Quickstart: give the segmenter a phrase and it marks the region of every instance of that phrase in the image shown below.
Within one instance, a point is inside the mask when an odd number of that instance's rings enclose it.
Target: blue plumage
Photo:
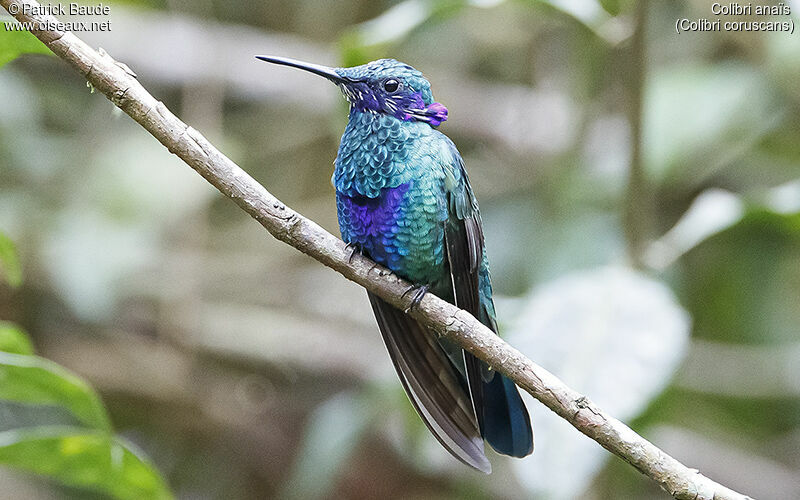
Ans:
[[[340,144],[332,180],[335,188],[339,223],[343,239],[380,264],[413,283],[426,286],[439,296],[469,311],[490,328],[497,331],[488,266],[479,211],[460,155],[450,140],[434,128],[447,119],[447,108],[433,100],[430,85],[420,72],[403,63],[388,58],[352,68],[330,68],[283,58],[259,56],[263,60],[304,69],[325,77],[338,85],[350,103],[349,120]],[[522,458],[533,450],[533,437],[529,417],[515,384],[445,339],[440,340],[411,318],[373,295],[369,297],[386,346],[409,398],[432,433],[456,458],[486,473],[491,470],[483,450],[483,438],[499,453]]]

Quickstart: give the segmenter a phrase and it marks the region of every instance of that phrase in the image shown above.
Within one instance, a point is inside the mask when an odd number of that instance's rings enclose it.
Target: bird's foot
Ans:
[[[430,289],[430,285],[426,284],[421,286],[415,285],[410,286],[401,296],[404,297],[410,293],[412,294],[411,301],[404,311],[407,314],[420,304],[424,296]]]
[[[348,264],[352,264],[352,260],[356,253],[363,256],[363,248],[361,244],[350,242],[352,243],[347,243],[345,247],[345,251],[350,251],[347,259]]]

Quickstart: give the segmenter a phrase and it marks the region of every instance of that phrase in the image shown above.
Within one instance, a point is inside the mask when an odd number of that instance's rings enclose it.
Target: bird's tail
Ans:
[[[515,457],[525,457],[533,451],[533,433],[529,415],[514,383],[500,373],[490,369],[487,365],[470,354],[465,353],[471,385],[479,384],[480,391],[472,390],[474,399],[477,398],[476,411],[480,412],[478,416],[481,432],[485,440],[499,453]]]

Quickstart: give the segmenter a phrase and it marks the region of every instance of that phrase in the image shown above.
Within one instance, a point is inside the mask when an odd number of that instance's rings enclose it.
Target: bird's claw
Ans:
[[[356,253],[363,254],[363,249],[361,245],[357,243],[351,243],[346,243],[345,250],[348,251],[349,249],[349,254],[347,260],[348,264],[352,264],[352,260]]]
[[[403,298],[408,294],[413,292],[410,304],[404,309],[404,313],[408,314],[410,312],[419,305],[423,298],[425,294],[430,290],[430,286],[426,284],[421,286],[413,285],[406,290],[402,295]]]

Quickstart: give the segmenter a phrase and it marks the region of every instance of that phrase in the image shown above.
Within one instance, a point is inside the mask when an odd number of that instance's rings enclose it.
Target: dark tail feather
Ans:
[[[509,379],[499,373],[495,372],[488,382],[485,378],[482,383],[483,395],[482,428],[485,440],[499,453],[515,457],[523,457],[529,455],[533,450],[533,434],[529,415],[514,383]]]
[[[452,455],[466,464],[486,473],[491,473],[491,466],[484,453],[483,441],[467,389],[461,380],[458,372],[433,334],[409,316],[372,294],[368,293],[385,344],[409,399],[428,428],[437,439]]]

